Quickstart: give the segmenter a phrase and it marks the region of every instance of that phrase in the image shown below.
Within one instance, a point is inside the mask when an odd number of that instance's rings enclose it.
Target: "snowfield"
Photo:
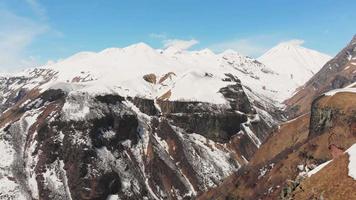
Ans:
[[[56,78],[41,87],[42,91],[49,88],[60,88],[66,91],[83,91],[95,94],[106,93],[117,93],[123,96],[138,96],[153,99],[158,98],[169,91],[169,100],[181,100],[198,101],[222,104],[227,103],[218,90],[231,83],[223,80],[228,72],[241,80],[243,86],[249,88],[262,96],[274,101],[281,102],[287,98],[327,61],[330,57],[299,46],[283,43],[273,48],[259,59],[261,62],[231,50],[216,54],[208,49],[197,51],[192,51],[170,48],[164,50],[154,49],[143,43],[139,43],[123,48],[109,48],[99,52],[80,52],[66,59],[51,63],[36,69],[28,69],[14,75],[27,77],[32,76],[40,70],[51,69]],[[47,80],[40,75],[36,80],[22,85],[14,85],[14,87],[25,87],[29,89],[36,87],[36,83]],[[148,83],[142,77],[148,74],[155,75],[156,83]],[[170,74],[165,80],[161,79],[170,72]],[[289,73],[294,74],[292,79]]]

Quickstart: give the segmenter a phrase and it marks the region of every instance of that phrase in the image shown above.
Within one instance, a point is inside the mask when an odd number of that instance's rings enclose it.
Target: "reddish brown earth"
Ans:
[[[335,159],[317,173],[306,179],[302,181],[300,185],[293,193],[293,199],[328,199],[347,200],[356,199],[356,194],[355,190],[356,186],[356,181],[352,178],[348,176],[349,155],[346,153]]]

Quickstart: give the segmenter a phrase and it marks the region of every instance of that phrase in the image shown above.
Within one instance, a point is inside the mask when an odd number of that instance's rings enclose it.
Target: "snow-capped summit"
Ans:
[[[325,63],[331,59],[330,56],[301,46],[304,42],[301,40],[290,40],[292,41],[283,42],[272,48],[260,57],[257,59],[261,62],[282,76],[288,81],[282,84],[287,84],[290,89],[291,94],[296,89],[307,81],[316,73],[320,70]]]

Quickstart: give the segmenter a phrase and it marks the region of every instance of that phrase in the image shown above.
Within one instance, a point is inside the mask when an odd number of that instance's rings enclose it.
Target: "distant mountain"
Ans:
[[[294,93],[297,88],[301,86],[306,82],[314,75],[318,72],[325,63],[331,59],[331,57],[327,55],[301,46],[302,42],[297,40],[293,40],[288,42],[283,42],[272,48],[260,57],[257,59],[262,63],[263,63],[272,70],[276,72],[283,78],[278,84],[283,82],[286,92],[285,98],[284,100],[288,98]]]

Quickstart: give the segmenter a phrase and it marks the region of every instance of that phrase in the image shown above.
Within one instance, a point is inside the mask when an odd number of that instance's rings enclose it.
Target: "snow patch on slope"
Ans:
[[[307,176],[310,177],[315,174],[317,173],[330,163],[332,160],[330,160],[328,161],[323,163],[319,165],[312,170],[308,172],[307,171]]]
[[[355,88],[356,83],[353,83],[348,86],[344,88],[337,89],[329,91],[330,92],[325,93],[326,96],[332,96],[338,93],[343,92],[352,93],[356,93],[356,86]]]

